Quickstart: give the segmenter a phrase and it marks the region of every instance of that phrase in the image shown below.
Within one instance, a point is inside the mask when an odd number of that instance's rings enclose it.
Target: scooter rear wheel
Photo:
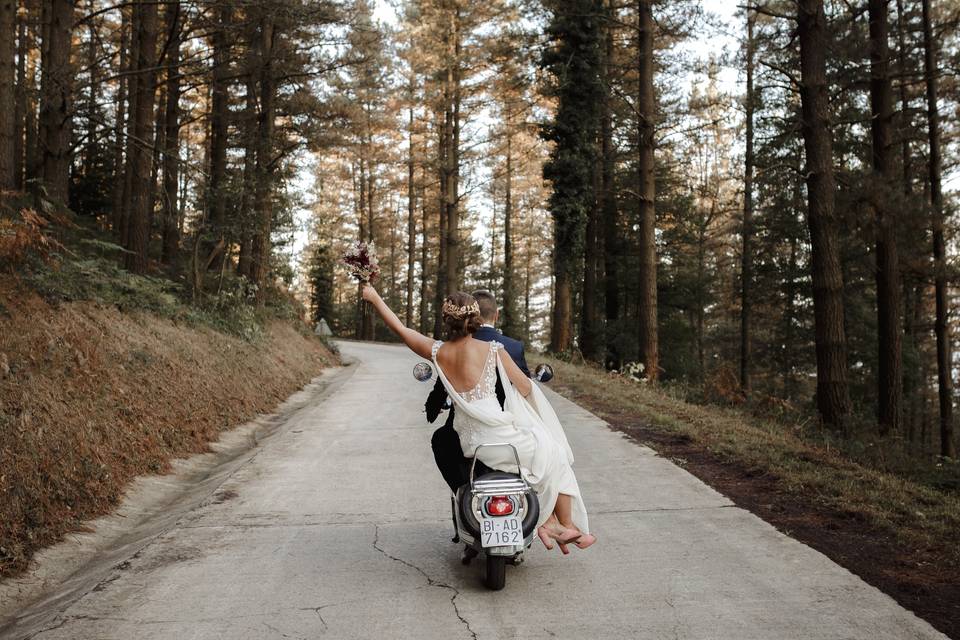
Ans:
[[[482,580],[485,586],[491,590],[502,590],[505,585],[505,574],[506,558],[503,556],[496,556],[486,555],[484,559]]]

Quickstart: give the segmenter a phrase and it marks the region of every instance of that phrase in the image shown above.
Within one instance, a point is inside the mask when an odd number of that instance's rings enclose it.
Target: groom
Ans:
[[[455,494],[459,487],[468,482],[471,460],[464,457],[458,435],[453,428],[454,410],[451,406],[444,426],[435,431],[431,441],[436,463],[444,479]],[[522,342],[506,336],[495,328],[499,313],[495,298],[489,291],[481,290],[472,294],[478,303],[483,325],[472,337],[487,342],[496,341],[502,344],[507,352],[525,375],[530,376],[524,355],[524,348]],[[425,406],[428,422],[433,423],[446,404],[448,395],[441,381],[437,380],[434,388],[428,397]],[[503,385],[498,372],[497,377],[496,394],[502,408],[506,397]],[[475,473],[481,475],[491,470],[478,460]]]

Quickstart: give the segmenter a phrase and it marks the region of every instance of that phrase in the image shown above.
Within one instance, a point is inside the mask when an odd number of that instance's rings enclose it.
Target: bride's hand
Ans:
[[[361,293],[363,300],[372,303],[379,299],[379,295],[376,290],[371,284],[367,283],[363,283],[362,286]]]

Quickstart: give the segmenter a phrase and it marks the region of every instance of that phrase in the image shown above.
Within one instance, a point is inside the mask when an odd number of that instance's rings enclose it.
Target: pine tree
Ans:
[[[753,289],[753,262],[755,258],[753,253],[754,175],[755,162],[754,137],[754,123],[756,103],[754,80],[756,47],[754,31],[755,21],[755,13],[748,7],[746,13],[747,31],[744,45],[745,55],[746,86],[744,99],[745,113],[745,146],[743,212],[742,228],[741,283],[740,371],[740,381],[741,389],[745,395],[749,395],[751,386],[752,317]]]
[[[544,166],[544,175],[552,184],[549,206],[554,222],[554,270],[555,292],[552,316],[550,348],[555,352],[569,351],[573,346],[573,322],[574,288],[579,279],[584,247],[584,233],[588,214],[595,206],[594,171],[600,122],[600,104],[602,97],[600,50],[601,46],[600,22],[602,7],[596,0],[578,0],[571,2],[548,2],[551,18],[547,31],[551,46],[544,52],[542,63],[552,76],[550,94],[557,99],[556,114],[544,132],[545,137],[555,144],[548,163]]]
[[[71,63],[72,40],[71,33],[74,21],[74,8],[72,0],[42,0],[42,19],[44,31],[41,65],[42,74],[39,125],[40,130],[39,143],[42,152],[40,157],[42,177],[49,195],[62,203],[68,202],[68,191],[70,156],[70,144],[73,110],[73,95]]]
[[[314,322],[325,320],[329,323],[333,320],[334,298],[334,268],[335,260],[330,246],[326,244],[318,244],[311,253],[308,269],[308,277],[310,286],[311,316]]]
[[[15,105],[15,82],[16,74],[15,55],[16,51],[15,40],[17,32],[16,25],[16,0],[0,0],[0,189],[12,189],[16,184],[16,164],[14,139],[16,134]]]
[[[822,419],[826,425],[839,430],[846,428],[850,410],[850,400],[847,382],[847,351],[844,324],[843,281],[838,244],[838,231],[835,208],[836,191],[833,164],[833,148],[829,122],[828,88],[826,73],[826,53],[828,49],[828,30],[823,0],[801,0],[797,5],[797,15],[801,70],[800,87],[802,106],[802,128],[805,144],[808,199],[808,221],[811,236],[813,291],[815,314],[817,365],[817,404]]]
[[[893,111],[891,76],[888,43],[888,0],[869,0],[871,77],[870,81],[872,145],[872,164],[875,176],[873,207],[877,226],[876,234],[878,339],[879,372],[878,377],[879,422],[882,433],[901,431],[902,370],[900,300],[900,273],[896,234],[898,229],[892,204],[895,200],[893,189],[896,179],[892,145]]]
[[[639,303],[639,360],[644,364],[646,379],[657,380],[660,371],[658,338],[657,295],[656,212],[655,144],[656,100],[654,83],[655,65],[653,57],[654,45],[654,23],[652,11],[653,0],[637,0],[638,32],[637,65],[639,86],[638,105],[638,139],[639,255],[640,266]]]
[[[938,69],[929,0],[922,0],[925,81],[927,102],[928,142],[929,153],[928,168],[934,265],[936,315],[935,320],[940,423],[940,451],[942,456],[955,457],[956,451],[953,433],[952,413],[953,405],[951,344],[948,321],[949,317],[946,266],[946,248],[944,234],[944,201],[942,187],[941,133],[938,106]]]
[[[155,99],[158,26],[158,5],[150,1],[138,1],[133,8],[132,28],[136,34],[136,75],[132,83],[131,94],[132,105],[128,130],[127,169],[130,188],[128,192],[129,210],[125,241],[125,267],[136,273],[146,273],[149,259],[150,222],[153,202],[152,181],[152,151],[148,146],[153,137]]]

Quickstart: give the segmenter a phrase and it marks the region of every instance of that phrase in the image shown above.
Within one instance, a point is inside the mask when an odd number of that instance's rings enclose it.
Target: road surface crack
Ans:
[[[261,623],[269,629],[280,635],[281,637],[293,640],[293,636],[285,633],[279,629],[265,622]]]
[[[328,624],[324,618],[321,612],[323,609],[336,606],[347,603],[332,603],[330,604],[323,605],[316,607],[312,607],[300,608],[301,611],[311,611],[315,612],[319,619],[325,630],[329,628]]]
[[[384,556],[396,562],[415,570],[427,580],[429,586],[446,589],[452,592],[450,602],[457,617],[474,640],[478,640],[478,635],[471,627],[467,619],[462,616],[456,601],[457,598],[461,593],[456,587],[434,579],[418,566],[403,559],[390,554],[379,545],[379,526],[375,524],[373,547]]]
[[[64,616],[55,622],[24,637],[24,640],[31,640],[49,632],[62,628],[67,624],[76,621],[98,621],[103,620],[112,621],[127,622],[124,618],[102,617],[81,614],[79,615],[70,615]]]
[[[29,635],[24,637],[24,640],[31,640],[43,634],[61,628],[73,619],[69,616],[65,616],[58,621]]]

